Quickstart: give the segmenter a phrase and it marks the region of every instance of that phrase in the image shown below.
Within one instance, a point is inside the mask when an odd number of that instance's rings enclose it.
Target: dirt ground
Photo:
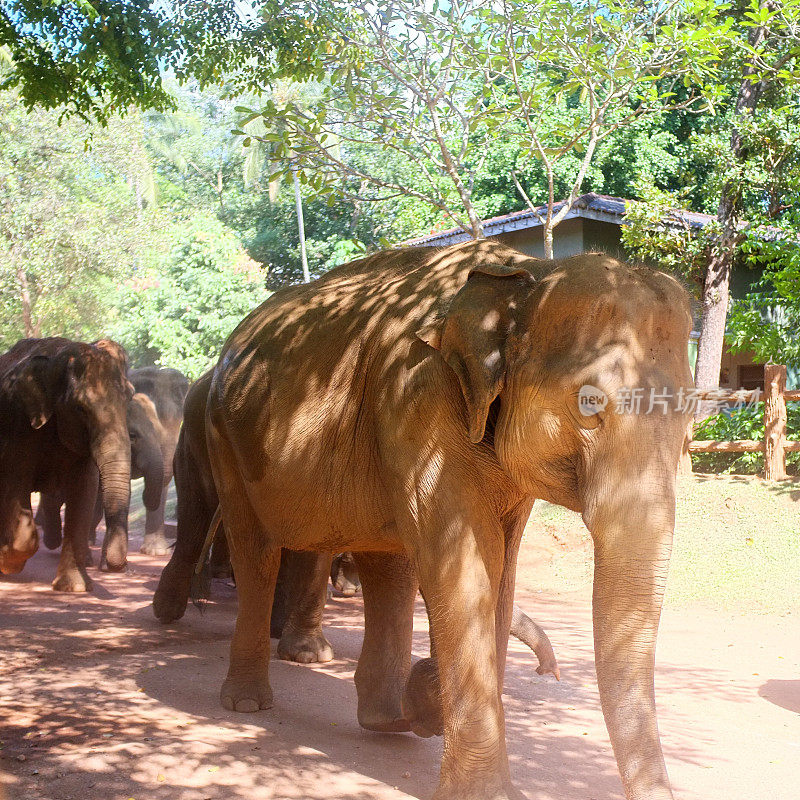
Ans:
[[[356,725],[353,675],[362,639],[361,598],[331,598],[324,622],[337,659],[326,665],[296,665],[275,660],[271,672],[276,706],[258,714],[240,715],[223,710],[218,701],[236,609],[235,589],[220,580],[214,583],[214,600],[201,611],[191,606],[181,621],[164,627],[153,618],[150,603],[164,559],[136,555],[139,539],[134,535],[128,573],[106,574],[91,570],[96,590],[86,595],[56,594],[49,588],[59,554],[41,550],[18,576],[0,580],[0,774],[8,800],[308,800],[429,798],[436,786],[441,740],[370,733]],[[677,798],[681,800],[796,800],[800,795],[800,600],[796,609],[775,614],[742,613],[691,604],[665,608],[659,642],[657,693],[665,755]],[[548,630],[561,667],[562,681],[536,675],[534,655],[512,639],[505,693],[509,753],[514,780],[531,800],[617,800],[623,796],[600,710],[593,668],[589,573],[582,558],[564,561],[558,551],[573,546],[530,526],[521,556],[516,600]],[[427,656],[427,624],[419,603],[415,623],[415,655]],[[541,589],[557,583],[554,574],[568,590]]]

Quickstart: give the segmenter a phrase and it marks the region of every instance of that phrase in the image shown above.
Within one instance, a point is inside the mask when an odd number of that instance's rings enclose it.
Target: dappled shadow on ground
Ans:
[[[331,600],[326,611],[326,631],[337,656],[329,665],[296,665],[274,660],[270,669],[276,704],[271,710],[242,716],[223,710],[217,701],[235,616],[235,592],[222,581],[214,581],[214,600],[201,611],[191,606],[182,620],[163,627],[153,617],[149,604],[162,561],[133,555],[128,575],[93,575],[104,592],[92,595],[60,595],[48,589],[57,554],[39,553],[19,576],[0,582],[0,624],[3,628],[0,679],[0,770],[6,773],[9,800],[97,800],[109,798],[172,800],[291,798],[428,798],[437,782],[442,740],[369,733],[357,727],[352,677],[361,645],[363,618],[360,598]],[[665,618],[657,679],[662,730],[668,763],[681,798],[787,796],[778,790],[753,794],[746,776],[759,774],[761,785],[781,777],[800,733],[796,715],[798,654],[790,649],[790,624],[776,656],[769,648],[770,628],[762,618],[743,628],[742,620],[671,612]],[[535,577],[522,565],[518,601],[548,629],[561,666],[562,682],[535,674],[535,657],[519,642],[511,641],[504,703],[512,774],[527,796],[536,800],[619,800],[622,791],[599,707],[593,665],[588,592],[558,596],[536,592]],[[427,655],[427,622],[418,603],[414,647],[416,656]]]

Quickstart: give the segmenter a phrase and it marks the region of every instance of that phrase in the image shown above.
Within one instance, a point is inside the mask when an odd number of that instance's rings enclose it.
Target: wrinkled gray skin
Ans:
[[[161,501],[164,469],[161,447],[161,431],[153,403],[146,395],[137,392],[128,404],[127,413],[127,423],[131,446],[131,479],[144,478],[142,499],[146,509],[152,510],[157,509]],[[42,529],[43,542],[48,549],[55,549],[62,544],[62,531],[61,508],[65,500],[62,494],[42,492],[35,519],[36,524]],[[95,541],[95,530],[102,516],[102,494],[98,492],[93,512],[93,520],[89,540],[93,545]],[[87,565],[91,565],[91,554],[87,558]]]
[[[160,439],[164,469],[162,490],[159,503],[155,508],[146,510],[144,539],[140,552],[150,555],[165,555],[169,552],[164,530],[165,508],[167,497],[167,488],[173,477],[173,459],[179,435],[183,413],[183,402],[189,388],[189,380],[176,369],[153,367],[145,367],[128,371],[128,376],[137,393],[142,393],[151,399],[154,405],[161,428]]]
[[[170,623],[183,617],[192,588],[192,578],[195,566],[200,558],[204,541],[218,503],[205,440],[205,413],[210,374],[205,374],[191,386],[184,402],[184,417],[174,457],[174,472],[177,496],[177,538],[170,560],[162,572],[153,600],[154,615],[163,623]],[[322,617],[331,554],[285,552],[282,557],[282,580],[273,605],[272,635],[279,639],[278,654],[281,659],[304,663],[330,661],[333,656],[332,648],[322,632]],[[215,536],[211,554],[211,570],[213,575],[230,574],[227,545],[224,530],[221,525]]]
[[[133,393],[125,374],[127,361],[124,349],[109,339],[90,344],[55,338],[22,340],[0,358],[0,572],[7,574],[19,572],[38,547],[38,533],[33,520],[30,497],[33,491],[61,494],[65,501],[64,542],[53,588],[60,591],[86,591],[92,587],[85,570],[89,534],[100,475],[107,534],[101,565],[117,572],[125,568],[127,552],[127,523],[130,493],[130,442],[127,427],[127,404]]]

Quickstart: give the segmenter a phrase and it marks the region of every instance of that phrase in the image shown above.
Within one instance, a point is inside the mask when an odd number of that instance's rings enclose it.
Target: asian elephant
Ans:
[[[501,697],[518,546],[534,499],[541,498],[581,512],[595,545],[593,608],[596,668],[602,706],[627,799],[662,800],[672,797],[659,739],[653,683],[655,644],[674,526],[675,476],[688,417],[678,403],[630,404],[632,397],[676,398],[691,382],[686,346],[691,320],[687,295],[676,279],[596,253],[555,261],[534,259],[489,239],[439,249],[405,249],[379,253],[334,269],[315,282],[278,291],[243,320],[224,345],[208,394],[206,439],[239,592],[239,609],[221,701],[226,708],[246,712],[270,707],[268,618],[282,548],[354,552],[364,593],[366,636],[355,677],[360,725],[377,730],[430,730],[427,720],[414,716],[403,696],[439,694],[442,702],[444,748],[436,800],[500,800],[520,796],[510,781]],[[427,606],[438,669],[425,659],[411,667],[411,612],[418,581]]]
[[[140,552],[150,555],[167,555],[168,549],[164,529],[165,510],[168,486],[173,477],[172,465],[182,420],[183,402],[189,387],[189,381],[180,371],[170,368],[145,367],[131,370],[128,376],[137,393],[143,393],[151,399],[155,407],[160,426],[161,446],[164,470],[162,491],[159,504],[152,510],[148,505],[146,510],[144,539]]]
[[[136,393],[129,402],[127,409],[127,424],[131,445],[131,478],[145,478],[142,499],[146,509],[153,510],[159,507],[162,495],[164,468],[161,446],[163,434],[153,402],[144,394]],[[61,546],[62,536],[61,508],[65,498],[58,494],[42,492],[34,521],[42,530],[44,544],[49,550]],[[93,513],[89,542],[94,543],[95,530],[102,516],[102,493],[98,493]]]
[[[172,556],[162,572],[153,600],[154,615],[162,622],[168,623],[183,617],[190,594],[195,567],[201,556],[204,541],[218,504],[218,500],[208,456],[205,432],[206,401],[212,373],[206,373],[191,386],[184,402],[184,419],[174,457],[174,472],[177,496],[177,537]],[[282,574],[281,589],[276,595],[272,617],[272,634],[279,639],[278,653],[281,658],[304,663],[330,661],[333,657],[333,651],[322,630],[322,619],[331,554],[285,552],[282,557]],[[228,561],[228,552],[224,529],[220,526],[215,537],[211,555],[212,571],[225,569]]]
[[[63,546],[53,588],[62,591],[85,591],[92,586],[84,568],[99,476],[108,535],[103,547],[103,565],[116,572],[125,568],[127,552],[127,526],[130,492],[130,443],[126,421],[127,404],[134,391],[126,378],[127,358],[121,346],[108,339],[89,344],[54,338],[22,340],[0,357],[0,573],[18,573],[38,548],[38,536],[31,509],[30,494],[35,491],[61,494],[66,502]]]

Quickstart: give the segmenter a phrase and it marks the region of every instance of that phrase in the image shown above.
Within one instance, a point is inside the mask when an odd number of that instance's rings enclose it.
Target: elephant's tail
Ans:
[[[515,604],[513,610],[510,633],[531,648],[537,657],[539,664],[536,671],[541,675],[551,672],[560,682],[560,670],[550,641],[544,630]]]

